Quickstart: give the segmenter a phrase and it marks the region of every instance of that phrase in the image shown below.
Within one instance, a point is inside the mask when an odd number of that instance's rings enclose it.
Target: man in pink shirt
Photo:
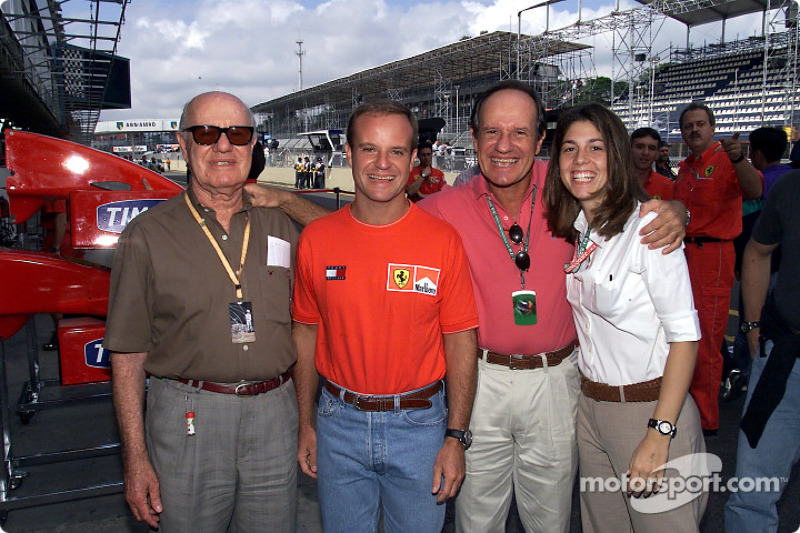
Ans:
[[[474,445],[466,453],[467,475],[456,503],[456,529],[460,532],[503,532],[513,489],[525,531],[556,532],[569,530],[572,488],[577,465],[575,418],[580,383],[575,346],[576,333],[566,296],[564,266],[573,256],[573,244],[553,237],[547,227],[542,200],[546,163],[536,160],[546,133],[544,111],[538,94],[525,84],[508,80],[492,87],[477,100],[472,113],[470,127],[483,179],[474,179],[464,186],[448,189],[419,203],[420,207],[453,224],[462,236],[471,270],[479,316],[479,377],[471,424]],[[661,217],[658,226],[670,219],[674,232],[658,244],[679,245],[683,225],[676,216]]]

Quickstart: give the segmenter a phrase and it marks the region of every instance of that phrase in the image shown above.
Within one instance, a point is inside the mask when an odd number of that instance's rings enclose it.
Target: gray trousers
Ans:
[[[159,531],[163,533],[207,533],[295,532],[297,500],[297,447],[298,415],[294,384],[291,380],[275,390],[256,396],[246,397],[202,391],[174,381],[151,377],[147,398],[146,430],[148,453],[159,479],[163,508]],[[186,414],[194,411],[196,435],[187,435]]]

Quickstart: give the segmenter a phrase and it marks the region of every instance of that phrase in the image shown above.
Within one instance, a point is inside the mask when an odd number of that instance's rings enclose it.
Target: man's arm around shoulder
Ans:
[[[446,380],[448,407],[448,428],[462,430],[468,429],[477,381],[477,340],[476,329],[459,332],[444,334],[443,338],[446,361]],[[432,493],[437,495],[437,502],[441,503],[457,494],[466,473],[463,445],[458,440],[445,437],[445,441],[437,456],[434,466],[432,489]]]
[[[251,198],[252,206],[257,207],[272,207],[281,209],[293,220],[304,227],[314,220],[330,213],[331,211],[320,205],[306,199],[295,193],[279,188],[256,184],[246,184],[245,188]]]
[[[158,529],[159,515],[163,510],[160,495],[159,481],[149,459],[145,443],[144,412],[145,371],[143,366],[147,353],[111,353],[113,403],[120,433],[124,471],[125,497],[136,521],[145,521],[151,528]]]
[[[663,248],[662,253],[667,254],[679,249],[685,235],[688,222],[688,212],[683,203],[677,200],[668,201],[660,200],[650,200],[643,203],[640,210],[640,217],[655,210],[659,215],[640,231],[642,244],[647,244],[650,249]]]

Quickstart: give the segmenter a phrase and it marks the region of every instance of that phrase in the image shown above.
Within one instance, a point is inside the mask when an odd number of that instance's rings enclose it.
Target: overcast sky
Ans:
[[[132,0],[128,6],[117,53],[131,60],[132,109],[102,112],[100,120],[178,118],[183,104],[193,95],[210,90],[224,90],[238,95],[250,106],[293,92],[298,88],[297,40],[303,40],[303,84],[306,88],[395,60],[406,58],[459,40],[463,35],[476,36],[482,31],[517,31],[517,11],[539,2],[532,0],[462,0],[421,2],[417,0],[269,0]],[[562,28],[577,21],[578,0],[566,0],[550,7],[550,30]],[[652,30],[658,34],[657,55],[670,46],[669,36],[673,36],[675,46],[685,46],[685,26],[671,21]],[[595,61],[599,75],[610,75],[611,35],[601,35],[584,42],[606,52],[596,54]],[[726,39],[753,35],[760,26],[759,15],[728,22]],[[545,8],[537,8],[522,14],[522,33],[540,34],[545,28]],[[582,21],[607,15],[614,7],[613,0],[583,0]],[[720,24],[711,24],[692,29],[692,42],[719,42]],[[633,1],[621,0],[621,9],[632,8]]]

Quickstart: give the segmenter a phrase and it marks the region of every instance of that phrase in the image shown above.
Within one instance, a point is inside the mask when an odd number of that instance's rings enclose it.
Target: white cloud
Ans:
[[[456,41],[464,35],[476,36],[482,31],[517,31],[517,11],[537,2],[521,0],[450,0],[426,2],[418,0],[276,0],[268,2],[261,0],[175,0],[167,3],[156,0],[137,0],[128,6],[119,44],[119,54],[131,59],[132,109],[102,112],[101,120],[129,118],[177,118],[184,103],[194,95],[207,90],[224,90],[236,93],[250,106],[295,91],[298,83],[297,39],[303,39],[303,86],[309,87],[392,61],[412,56]],[[550,6],[550,30],[573,24],[578,18],[576,0],[569,0]],[[522,15],[523,32],[537,34],[545,30],[545,8],[535,8]],[[586,20],[606,15],[615,7],[609,0],[584,0],[582,19]],[[749,21],[729,21],[727,35],[752,35],[753,16]],[[660,38],[674,37],[676,46],[683,46],[685,31],[679,23],[676,28],[662,29]],[[610,36],[597,36],[585,42],[601,50],[610,48]],[[702,27],[693,31],[693,36],[709,39]],[[626,0],[621,9],[634,7],[632,0]]]

